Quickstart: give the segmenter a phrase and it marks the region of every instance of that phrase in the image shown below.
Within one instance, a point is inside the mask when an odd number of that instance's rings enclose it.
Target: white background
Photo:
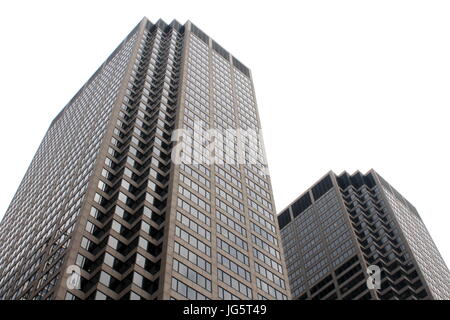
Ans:
[[[0,104],[1,108],[0,143],[0,217],[4,214],[51,121],[144,15],[155,23],[159,17],[169,22],[174,18],[183,24],[188,18],[252,70],[260,112],[276,203],[279,211],[331,169],[336,172],[375,169],[402,194],[416,206],[445,260],[450,264],[449,208],[450,162],[449,138],[450,76],[450,2],[446,1],[232,1],[78,1],[0,1]]]

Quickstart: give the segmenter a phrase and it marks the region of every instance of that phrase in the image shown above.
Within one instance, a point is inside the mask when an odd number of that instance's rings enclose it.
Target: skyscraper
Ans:
[[[450,273],[417,211],[410,203],[374,170],[364,174],[357,172],[351,175],[345,172],[338,176],[330,172],[293,202],[278,216],[292,297],[298,299],[450,299]]]
[[[53,121],[0,225],[0,299],[288,299],[289,292],[270,183],[259,129],[260,125],[250,70],[191,22],[181,25],[176,20],[168,25],[160,19],[155,25],[144,18]]]

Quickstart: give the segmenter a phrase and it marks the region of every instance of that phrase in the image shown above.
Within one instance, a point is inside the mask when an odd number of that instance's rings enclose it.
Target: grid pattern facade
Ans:
[[[260,126],[250,71],[241,63],[191,22],[181,25],[177,21],[167,24],[161,20],[154,24],[144,18],[53,122],[42,143],[0,226],[1,265],[0,299],[133,299],[288,299],[289,293],[271,188],[264,157],[260,156],[263,145],[256,135],[246,137],[244,157],[251,165],[234,162],[237,153],[227,143],[219,144],[215,151],[216,162],[212,163],[204,155],[206,137],[194,137],[192,144],[183,149],[186,156],[191,156],[201,162],[175,164],[172,160],[174,131],[181,128],[193,133],[198,126],[223,130],[240,128],[259,130]],[[79,288],[70,289],[67,285],[74,267],[80,270]]]
[[[358,172],[352,175],[345,173],[338,176],[331,172],[295,201],[278,216],[292,296],[297,299],[448,299],[449,289],[448,270],[414,207],[397,192],[381,177],[372,170],[365,175]],[[373,264],[380,268],[381,284],[379,289],[369,290],[367,283],[367,268]]]
[[[444,300],[450,300],[450,273],[434,242],[427,230],[415,207],[382,178],[378,176],[385,196],[403,232],[405,238],[409,245],[413,255],[422,272],[432,294],[435,299]]]
[[[71,235],[85,199],[87,184],[91,176],[109,118],[111,109],[115,101],[137,36],[135,29],[55,119],[48,130],[29,168],[0,225],[0,299],[50,299],[54,297],[56,284],[61,277],[61,267],[68,249]]]
[[[245,161],[254,165],[242,165],[237,162],[236,148],[224,142],[216,144],[214,164],[202,156],[205,136],[194,136],[192,149],[185,145],[185,156],[200,160],[198,164],[175,166],[172,194],[177,194],[171,200],[171,222],[169,222],[167,258],[165,265],[169,267],[175,261],[179,261],[192,270],[191,276],[187,277],[174,268],[166,273],[164,298],[171,299],[195,298],[216,299],[288,299],[284,265],[281,259],[281,245],[277,230],[277,225],[269,177],[265,173],[265,161],[254,155],[261,153],[262,144],[252,144],[256,137],[249,137],[244,142],[250,151],[245,154]],[[260,126],[252,81],[248,69],[195,26],[191,24],[186,33],[185,44],[185,63],[180,101],[181,109],[177,127],[193,133],[196,126],[224,131],[235,128],[259,130]],[[194,273],[202,274],[201,283],[212,282],[212,286],[197,286],[198,279]]]

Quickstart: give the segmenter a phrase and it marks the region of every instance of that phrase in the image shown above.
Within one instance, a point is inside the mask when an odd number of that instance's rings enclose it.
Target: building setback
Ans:
[[[410,203],[374,170],[364,174],[357,172],[351,175],[345,172],[338,176],[330,172],[293,202],[278,217],[292,297],[297,299],[450,299],[450,273],[417,211]],[[368,267],[379,266],[380,286],[369,289],[368,284],[369,280]],[[375,279],[372,272],[370,279]]]
[[[259,131],[260,125],[250,70],[191,22],[181,25],[176,20],[168,25],[160,19],[155,25],[144,18],[52,122],[0,225],[0,299],[286,299],[290,297],[269,176],[265,174],[265,157],[256,159],[254,155],[262,150],[261,140],[256,144],[249,138],[243,142],[248,150],[245,154],[246,163],[213,162],[175,163],[172,152],[179,141],[170,141],[178,128],[192,133],[197,125],[220,130],[234,128]],[[205,147],[202,139],[194,136],[193,149],[186,148],[185,154],[198,155]],[[217,145],[214,154],[223,159],[229,150]]]

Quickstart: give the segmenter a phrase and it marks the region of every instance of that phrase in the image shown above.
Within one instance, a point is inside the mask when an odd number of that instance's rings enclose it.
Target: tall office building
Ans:
[[[301,195],[278,216],[292,296],[296,299],[450,299],[450,273],[414,206],[409,202],[378,174],[373,169],[366,174],[358,172],[351,175],[345,172],[338,176],[331,172],[326,175],[311,188]]]
[[[289,293],[270,181],[266,171],[265,158],[259,132],[260,125],[250,70],[193,24],[188,21],[184,26],[175,21],[168,25],[160,19],[155,25],[144,18],[53,121],[0,225],[0,299],[288,299]]]

